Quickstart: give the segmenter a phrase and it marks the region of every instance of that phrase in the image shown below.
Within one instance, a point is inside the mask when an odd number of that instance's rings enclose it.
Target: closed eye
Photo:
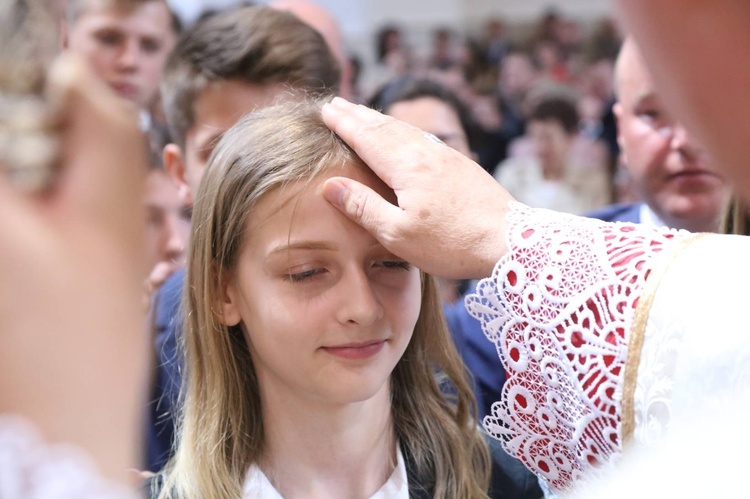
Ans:
[[[289,274],[286,275],[286,278],[293,283],[298,283],[311,280],[318,276],[319,276],[326,272],[326,270],[322,268],[316,268],[297,273]]]
[[[376,267],[381,267],[386,269],[401,270],[411,270],[412,267],[410,263],[405,261],[395,260],[393,261],[380,261],[375,264]]]

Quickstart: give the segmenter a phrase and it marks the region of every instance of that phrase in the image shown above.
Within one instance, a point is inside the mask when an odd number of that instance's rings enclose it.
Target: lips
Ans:
[[[364,359],[372,357],[379,353],[385,345],[386,340],[375,340],[366,342],[324,347],[321,348],[326,352],[337,357],[346,359],[355,360]]]
[[[117,93],[123,97],[131,100],[135,100],[138,95],[138,87],[132,84],[126,83],[114,83],[110,85]]]
[[[688,170],[672,174],[669,177],[670,180],[685,181],[699,181],[716,180],[720,180],[719,176],[712,172],[704,170]]]

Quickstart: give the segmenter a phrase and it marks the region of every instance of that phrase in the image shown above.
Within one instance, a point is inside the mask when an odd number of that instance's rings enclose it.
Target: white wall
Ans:
[[[472,25],[480,22],[490,16],[500,15],[510,21],[526,22],[533,19],[552,6],[562,13],[567,14],[586,20],[591,20],[612,12],[611,0],[313,0],[331,10],[341,22],[345,33],[358,37],[363,33],[374,31],[378,25],[384,22],[397,21],[402,24],[419,26],[439,24],[448,24],[456,26]],[[241,0],[168,0],[174,9],[190,20],[204,8],[220,8]],[[259,0],[255,3],[266,4],[268,0]]]
[[[363,31],[374,31],[381,23],[394,22],[411,27],[433,26],[439,24],[446,24],[461,29],[478,24],[492,16],[500,16],[511,22],[528,22],[533,20],[549,8],[553,8],[563,14],[573,16],[585,22],[591,21],[613,12],[612,0],[315,0],[330,9],[341,21],[345,32],[358,36]]]
[[[473,22],[495,15],[499,15],[509,20],[522,22],[534,19],[541,13],[551,7],[562,13],[587,21],[592,20],[611,13],[613,9],[610,0],[470,0],[462,0],[465,10],[466,21]]]

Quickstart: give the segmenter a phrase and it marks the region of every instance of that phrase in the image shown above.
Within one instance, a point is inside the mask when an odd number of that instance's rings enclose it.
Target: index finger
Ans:
[[[397,168],[421,164],[420,160],[433,148],[446,146],[435,143],[424,131],[364,106],[351,103],[337,96],[331,102],[324,105],[322,111],[323,120],[328,127],[350,146],[361,159],[390,187],[397,190],[399,186],[395,184],[394,174],[398,172]]]

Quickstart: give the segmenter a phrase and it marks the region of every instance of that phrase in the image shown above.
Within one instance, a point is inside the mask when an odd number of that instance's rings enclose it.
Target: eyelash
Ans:
[[[305,281],[310,279],[324,272],[324,269],[317,268],[294,274],[287,274],[286,278],[293,283],[297,283]]]
[[[326,269],[320,268],[316,268],[293,274],[288,274],[284,277],[293,283],[298,283],[310,280],[326,272]],[[383,261],[378,263],[378,266],[387,270],[406,271],[411,270],[412,266],[408,262],[402,261]]]
[[[383,261],[379,263],[385,268],[397,270],[410,270],[412,265],[405,261]]]

